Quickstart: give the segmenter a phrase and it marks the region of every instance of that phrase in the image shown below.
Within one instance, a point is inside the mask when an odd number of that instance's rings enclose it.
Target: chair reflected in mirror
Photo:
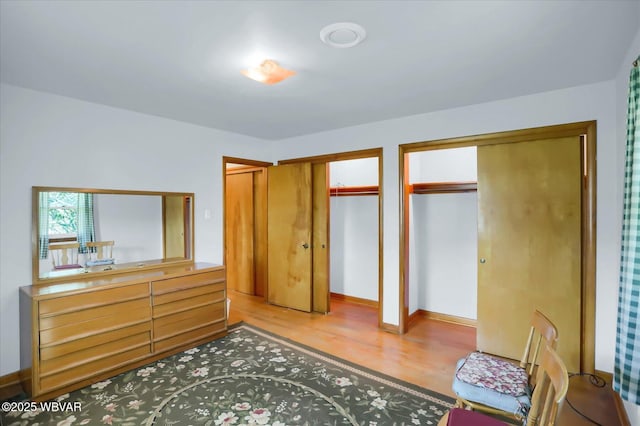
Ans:
[[[87,242],[86,245],[88,249],[88,254],[89,258],[86,262],[86,267],[105,265],[112,265],[116,262],[113,256],[113,251],[114,241],[101,241],[97,242]]]
[[[62,270],[82,268],[84,267],[78,263],[79,243],[76,242],[72,243],[58,243],[49,245],[50,258],[52,259],[53,270]]]

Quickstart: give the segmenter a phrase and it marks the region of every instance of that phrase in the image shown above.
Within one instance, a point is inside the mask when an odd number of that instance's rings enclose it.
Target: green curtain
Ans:
[[[39,237],[39,255],[40,259],[47,259],[48,255],[49,239],[48,235],[48,231],[49,223],[48,224],[49,215],[48,211],[49,201],[48,192],[39,192],[39,209],[38,213],[39,217],[38,219],[39,227],[38,231]]]
[[[638,67],[639,56],[632,68],[630,77],[627,122],[627,138],[624,183],[623,219],[621,253],[621,261],[615,355],[613,387],[624,400],[640,405],[640,311],[639,307],[640,299],[640,71]]]
[[[85,243],[95,241],[94,211],[93,194],[87,193],[79,193],[78,196],[77,221],[77,240],[80,245],[79,250],[80,253],[88,253],[89,251]]]

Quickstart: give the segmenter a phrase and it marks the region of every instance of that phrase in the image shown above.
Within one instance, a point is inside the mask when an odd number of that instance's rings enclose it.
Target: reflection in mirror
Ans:
[[[174,193],[66,188],[33,187],[34,211],[33,218],[34,282],[60,280],[79,274],[115,273],[134,268],[159,267],[175,262],[192,261],[193,241],[192,217],[193,193]]]

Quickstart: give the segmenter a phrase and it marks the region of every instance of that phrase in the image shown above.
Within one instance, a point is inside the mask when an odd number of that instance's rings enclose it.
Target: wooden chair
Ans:
[[[114,264],[113,252],[114,240],[110,241],[90,242],[85,243],[88,249],[89,249],[90,259],[86,261],[87,266],[106,265]]]
[[[557,345],[558,333],[554,324],[540,312],[536,310],[533,314],[531,321],[531,326],[524,353],[519,366],[507,360],[478,352],[473,352],[466,357],[458,361],[453,382],[453,389],[457,396],[456,407],[465,408],[504,416],[522,421],[531,405],[531,390],[535,381],[538,359],[542,347],[546,345],[554,349]]]
[[[78,262],[78,255],[79,243],[75,242],[73,243],[61,243],[49,244],[49,250],[54,270],[63,270],[67,269],[84,268]]]
[[[542,352],[540,365],[532,398],[532,403],[526,417],[526,426],[554,426],[560,408],[567,394],[569,383],[568,373],[565,365],[554,349],[545,344]],[[480,412],[454,407],[439,421],[438,426],[504,426],[509,424]]]

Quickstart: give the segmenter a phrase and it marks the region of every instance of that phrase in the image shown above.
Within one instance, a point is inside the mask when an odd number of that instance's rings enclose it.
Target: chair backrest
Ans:
[[[559,410],[563,403],[567,393],[569,384],[569,379],[567,369],[564,363],[554,349],[547,345],[543,346],[541,360],[535,387],[531,401],[531,407],[528,414],[526,426],[554,426]]]
[[[61,243],[49,244],[49,250],[54,270],[55,269],[79,268],[82,266],[78,264],[78,255],[79,243],[75,242],[73,243]]]
[[[557,328],[547,317],[537,310],[533,314],[531,321],[531,328],[523,356],[520,363],[520,367],[527,369],[528,376],[533,378],[541,349],[546,345],[550,346],[553,350],[557,347],[558,333]]]
[[[92,259],[96,260],[108,259],[113,257],[113,252],[114,240],[110,241],[88,242],[87,241],[86,246],[90,249],[89,251],[91,254]],[[93,256],[95,251],[95,257]],[[91,249],[95,248],[95,250]]]

